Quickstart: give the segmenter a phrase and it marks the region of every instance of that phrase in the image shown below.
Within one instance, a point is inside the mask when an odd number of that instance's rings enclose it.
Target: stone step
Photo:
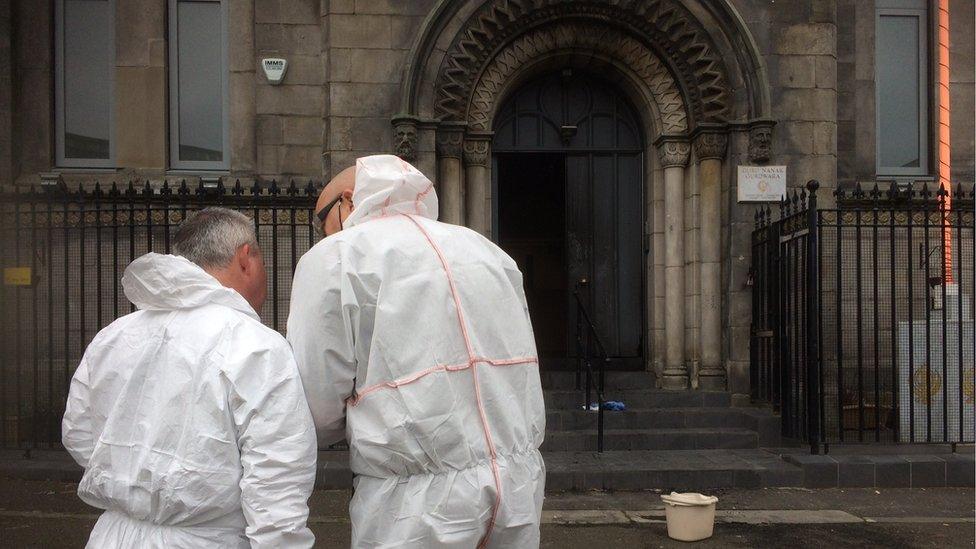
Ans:
[[[864,448],[879,454],[829,455],[812,456],[799,448],[684,450],[581,452],[543,452],[547,471],[546,492],[551,494],[571,490],[622,490],[701,491],[728,488],[749,489],[771,487],[843,488],[851,486],[900,487],[972,487],[974,483],[974,459],[972,445],[965,445],[960,453],[922,454],[934,451],[932,445],[900,446],[900,453],[876,447]],[[0,450],[0,478],[78,482],[83,471],[64,450],[33,450],[28,459],[23,450]],[[316,487],[322,489],[348,489],[352,482],[347,451],[319,451]]]
[[[755,431],[737,428],[704,429],[687,428],[683,429],[610,429],[604,431],[604,451],[644,450],[684,450],[707,449],[742,449],[758,447],[758,436]],[[547,432],[541,451],[595,451],[598,446],[597,429],[589,430]]]
[[[616,389],[655,389],[655,377],[651,372],[641,371],[614,371],[605,373],[605,386],[607,390]],[[570,390],[575,389],[575,372],[569,371],[542,371],[540,374],[543,387],[547,389],[562,390]],[[585,376],[580,382],[585,384]]]
[[[685,451],[610,451],[599,454],[592,452],[543,452],[547,470],[546,493],[553,493],[571,490],[645,490],[650,489],[687,491],[726,488],[756,488],[776,486],[804,486],[804,468],[785,462],[776,454],[758,450],[689,450]],[[0,450],[0,480],[7,477],[34,480],[54,480],[79,482],[83,471],[64,450],[34,451],[31,458],[25,460],[23,451]],[[349,489],[352,483],[348,451],[319,451],[315,486],[320,489]],[[958,469],[973,468],[971,455],[968,462],[960,462]],[[972,487],[971,475],[960,475],[960,482],[967,480]]]
[[[804,472],[802,468],[784,461],[777,454],[755,449],[705,449],[695,450],[606,451],[601,454],[590,451],[543,451],[546,467],[546,492],[605,490],[628,490],[697,491],[728,488],[754,489],[758,487],[804,486]],[[349,488],[351,482],[347,451],[330,451],[319,454],[316,488]]]
[[[726,392],[696,391],[670,391],[650,389],[645,390],[629,389],[606,389],[604,393],[604,399],[622,401],[629,409],[658,408],[678,407],[682,408],[701,407],[729,407],[731,403],[731,395]],[[579,409],[582,404],[583,395],[575,390],[550,389],[544,391],[546,409],[550,411]],[[591,395],[591,401],[596,402],[596,396],[594,391]]]
[[[744,408],[698,407],[684,408],[667,408],[630,409],[623,411],[604,411],[604,429],[650,429],[673,428],[755,428],[757,419],[756,409]],[[547,413],[547,431],[568,431],[586,429],[596,429],[598,425],[598,415],[595,411],[575,410],[554,410]]]
[[[707,450],[607,451],[601,454],[594,452],[543,452],[547,468],[546,492],[602,490],[622,490],[701,491],[728,488],[746,489],[788,486],[804,486],[804,472],[800,467],[787,463],[774,454],[754,449],[717,449]]]

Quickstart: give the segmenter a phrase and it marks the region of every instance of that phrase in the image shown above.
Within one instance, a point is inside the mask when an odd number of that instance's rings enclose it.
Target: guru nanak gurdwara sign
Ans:
[[[778,202],[783,198],[786,188],[786,166],[747,166],[739,165],[738,170],[737,186],[738,190],[738,202]]]

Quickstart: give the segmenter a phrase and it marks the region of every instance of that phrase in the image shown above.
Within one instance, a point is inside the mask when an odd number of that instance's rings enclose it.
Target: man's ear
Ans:
[[[344,200],[348,200],[349,203],[352,204],[352,198],[354,193],[353,189],[348,188],[343,191],[342,192],[341,194]]]
[[[250,244],[245,244],[239,247],[235,258],[241,271],[247,272],[251,269],[250,258],[253,250]]]

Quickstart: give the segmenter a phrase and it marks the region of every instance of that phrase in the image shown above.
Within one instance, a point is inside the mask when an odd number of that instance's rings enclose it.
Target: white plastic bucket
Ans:
[[[713,496],[706,496],[699,493],[673,493],[661,496],[664,503],[668,534],[671,539],[690,542],[702,540],[713,536],[715,509],[718,498]]]

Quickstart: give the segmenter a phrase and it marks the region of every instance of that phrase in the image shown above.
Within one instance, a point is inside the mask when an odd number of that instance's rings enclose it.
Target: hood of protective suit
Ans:
[[[431,181],[415,167],[398,157],[391,155],[374,155],[357,159],[353,200],[354,209],[344,223],[347,228],[372,219],[398,214],[407,214],[416,215],[436,220],[438,216],[438,200]]]
[[[125,270],[122,280],[123,289],[127,298],[141,310],[176,310],[196,308],[208,304],[220,304],[245,313],[259,321],[259,316],[239,292],[224,286],[215,278],[200,267],[183,257],[154,253],[149,253],[133,261]]]

